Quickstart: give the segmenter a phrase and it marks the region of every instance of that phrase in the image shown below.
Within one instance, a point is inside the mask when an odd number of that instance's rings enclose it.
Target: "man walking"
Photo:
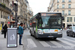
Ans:
[[[22,44],[21,43],[23,32],[23,26],[22,28],[23,24],[24,23],[20,23],[19,30],[18,28],[19,38],[19,45],[24,45]]]

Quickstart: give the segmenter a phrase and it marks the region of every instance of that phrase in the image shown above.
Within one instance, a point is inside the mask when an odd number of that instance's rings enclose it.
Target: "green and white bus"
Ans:
[[[36,38],[54,38],[55,39],[59,37],[61,38],[62,36],[62,20],[63,18],[61,13],[54,13],[50,12],[52,13],[48,12],[40,12],[38,13],[30,19],[30,32],[31,36],[34,36]]]

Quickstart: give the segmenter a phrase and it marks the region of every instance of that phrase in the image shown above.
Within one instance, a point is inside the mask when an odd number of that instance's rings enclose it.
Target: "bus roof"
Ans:
[[[30,19],[29,21],[33,19],[38,13],[31,18]]]
[[[29,21],[33,19],[37,14],[41,13],[62,13],[60,12],[38,12],[38,13],[32,17]]]
[[[41,13],[62,13],[60,12],[38,12]]]

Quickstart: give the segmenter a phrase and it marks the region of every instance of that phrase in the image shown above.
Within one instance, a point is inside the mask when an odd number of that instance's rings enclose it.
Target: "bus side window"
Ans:
[[[32,27],[36,27],[36,23],[34,23],[33,22]]]
[[[62,15],[62,20],[64,20],[64,17]]]

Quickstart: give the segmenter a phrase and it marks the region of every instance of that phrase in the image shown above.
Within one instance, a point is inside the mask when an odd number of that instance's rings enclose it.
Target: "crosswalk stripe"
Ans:
[[[59,39],[57,40],[62,41],[60,42],[64,43],[71,46],[75,46],[75,45],[66,41]]]
[[[63,45],[55,41],[50,41],[51,43],[57,46],[63,46]]]
[[[71,38],[69,39],[75,40],[75,38]]]
[[[49,47],[51,46],[44,41],[38,41],[45,47]]]
[[[28,47],[37,47],[33,40],[31,39],[27,39],[28,43]]]
[[[64,38],[63,39],[73,42],[75,42],[75,41],[70,39]]]

